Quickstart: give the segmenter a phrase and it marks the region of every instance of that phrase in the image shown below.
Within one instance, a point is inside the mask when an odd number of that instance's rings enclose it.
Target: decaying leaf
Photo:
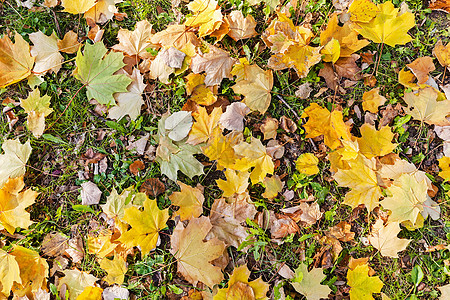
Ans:
[[[33,69],[33,72],[41,74],[46,74],[48,70],[56,73],[60,70],[63,57],[59,52],[58,42],[59,40],[57,36],[53,33],[49,37],[40,31],[29,34],[29,37],[34,45],[31,49],[31,55],[35,57],[35,65]]]
[[[446,46],[443,45],[442,40],[439,40],[436,44],[433,50],[433,54],[438,60],[441,65],[448,68],[450,67],[450,42],[449,44],[448,42]]]
[[[423,57],[418,58],[411,63],[406,65],[413,73],[418,80],[418,84],[423,84],[427,81],[429,77],[429,73],[435,70],[435,66],[431,57],[427,56]]]
[[[219,122],[223,127],[229,130],[243,131],[244,127],[244,118],[250,111],[249,107],[245,103],[239,102],[234,102],[227,106],[226,110],[221,116]]]
[[[241,11],[237,10],[233,10],[227,17],[229,25],[229,30],[228,34],[233,40],[237,41],[243,39],[249,38],[258,34],[255,30],[256,22],[252,15],[247,15],[247,17],[244,17]]]

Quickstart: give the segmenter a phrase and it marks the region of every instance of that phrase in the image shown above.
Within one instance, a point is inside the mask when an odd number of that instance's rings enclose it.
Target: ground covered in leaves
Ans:
[[[450,299],[450,221],[449,216],[450,182],[450,5],[448,1],[388,1],[381,3],[364,0],[309,1],[285,0],[26,0],[0,1],[0,92],[2,107],[0,122],[0,299],[334,299]]]

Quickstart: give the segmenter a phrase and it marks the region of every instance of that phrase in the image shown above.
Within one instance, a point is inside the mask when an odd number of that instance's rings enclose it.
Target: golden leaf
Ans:
[[[179,181],[178,180],[178,185],[180,185],[181,191],[172,193],[169,198],[173,205],[180,207],[179,210],[174,212],[174,216],[180,216],[180,221],[190,220],[190,219],[199,217],[203,212],[203,203],[205,199],[201,190],[197,188],[194,188]]]
[[[318,162],[319,162],[318,158],[311,153],[305,153],[300,155],[296,161],[296,168],[300,173],[308,175],[314,175],[318,173],[319,173]]]
[[[389,126],[383,126],[378,132],[374,126],[364,123],[360,128],[360,130],[362,137],[357,139],[358,141],[360,152],[369,159],[378,156],[383,156],[392,152],[396,148],[397,144],[392,144],[391,142],[394,136]]]
[[[407,114],[409,114],[415,119],[426,123],[432,125],[445,126],[450,124],[450,122],[446,118],[447,115],[450,115],[450,100],[448,100],[435,90],[431,87],[427,87],[416,92],[409,92],[404,95],[404,100],[408,106],[405,110]],[[440,100],[443,98],[445,100]]]
[[[362,106],[365,111],[368,111],[372,113],[378,113],[378,107],[383,105],[387,100],[385,97],[379,94],[379,88],[375,88],[367,92],[364,92],[362,99],[363,101]]]
[[[109,274],[103,279],[111,285],[116,284],[121,285],[124,281],[125,275],[128,269],[127,264],[124,258],[120,256],[115,255],[113,260],[107,259],[108,258],[103,258],[100,262],[100,267]]]
[[[433,54],[438,60],[441,65],[448,68],[450,65],[450,42],[449,44],[448,42],[446,46],[443,45],[442,40],[439,40],[436,44],[433,50]]]
[[[77,14],[84,13],[94,6],[96,1],[97,0],[61,0],[61,5],[65,8],[64,11],[73,14]]]
[[[367,264],[359,265],[352,270],[348,270],[347,275],[347,284],[351,287],[350,292],[350,300],[372,300],[374,299],[372,295],[374,293],[380,293],[382,288],[384,284],[379,278],[378,276],[369,276],[369,266]]]

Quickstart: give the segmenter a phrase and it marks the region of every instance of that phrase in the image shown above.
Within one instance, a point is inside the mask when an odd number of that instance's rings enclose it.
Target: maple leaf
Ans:
[[[443,97],[435,90],[431,87],[427,87],[416,92],[410,92],[405,94],[404,99],[408,106],[405,110],[409,114],[415,119],[428,124],[433,125],[437,125],[442,126],[449,125],[450,123],[445,117],[450,114],[450,100],[444,99],[438,99]]]
[[[230,72],[236,60],[230,57],[229,53],[216,47],[209,45],[209,52],[202,54],[196,54],[191,60],[191,68],[194,73],[198,73],[205,72],[206,76],[204,81],[206,86],[220,85],[223,78],[230,78],[231,75]]]
[[[404,174],[394,181],[394,184],[387,189],[392,193],[392,196],[385,198],[381,203],[384,209],[388,209],[392,212],[389,218],[389,222],[393,222],[397,221],[400,222],[409,221],[413,224],[415,224],[419,214],[423,209],[423,204],[427,199],[427,184],[425,180],[419,182],[414,175],[408,174]]]
[[[78,42],[78,35],[70,29],[64,36],[62,40],[57,40],[57,44],[59,51],[70,54],[72,54],[78,51],[82,44]]]
[[[442,40],[438,40],[433,50],[433,54],[438,60],[441,65],[445,68],[445,67],[449,68],[450,66],[450,42],[449,44],[448,42],[446,46],[443,45]]]
[[[304,127],[307,133],[307,138],[313,138],[324,135],[324,144],[333,149],[338,148],[341,144],[341,138],[345,140],[351,140],[350,127],[344,123],[342,112],[338,111],[329,112],[326,108],[322,108],[316,103],[312,103],[309,107],[305,109],[301,117],[303,118],[310,117]]]
[[[304,264],[300,264],[298,268],[295,271],[295,276],[290,283],[294,288],[297,292],[303,295],[308,299],[315,299],[328,298],[328,294],[330,294],[331,290],[328,286],[320,284],[326,277],[323,272],[323,268],[313,268],[309,273],[308,266]]]
[[[249,235],[246,228],[240,224],[243,223],[248,219],[252,220],[257,212],[255,206],[252,204],[248,203],[246,199],[237,199],[231,203],[227,203],[224,198],[216,199],[211,207],[210,221],[213,226],[206,237],[206,240],[216,238],[224,242],[228,246],[233,246],[237,248],[246,240]]]
[[[128,55],[132,56],[136,55],[143,59],[152,57],[151,53],[146,50],[152,48],[156,48],[156,46],[152,43],[150,41],[153,36],[152,31],[152,26],[147,20],[143,20],[136,23],[134,31],[130,31],[126,29],[120,29],[117,35],[117,39],[119,40],[119,44],[114,45],[112,49],[124,52]]]
[[[35,59],[30,53],[30,46],[22,37],[18,32],[14,35],[15,45],[7,35],[0,39],[0,89],[20,81],[30,75],[34,65]]]
[[[87,19],[89,18],[90,19],[97,23],[103,24],[107,22],[108,20],[112,20],[115,14],[118,13],[118,9],[116,8],[115,4],[123,2],[123,0],[97,0],[94,6],[84,13],[84,17]]]
[[[22,191],[24,187],[23,177],[19,177],[15,178],[12,178],[8,180],[0,191],[0,211],[2,212],[0,215],[0,229],[6,229],[10,234],[14,234],[16,227],[24,228],[28,228],[32,223],[30,219],[30,214],[24,209],[26,208],[34,203],[38,193],[29,189]]]
[[[51,97],[47,95],[41,97],[40,94],[39,89],[34,89],[29,95],[27,99],[21,99],[21,104],[20,104],[27,114],[27,125],[29,129],[36,138],[40,137],[43,133],[45,129],[45,117],[54,111],[50,107],[50,101]]]
[[[190,31],[187,26],[183,25],[179,25],[170,25],[164,30],[153,35],[150,40],[152,44],[159,45],[163,47],[168,47],[172,46],[178,49],[182,49],[185,45],[190,44],[197,47],[201,45],[201,43],[194,32]]]
[[[264,71],[256,65],[244,65],[245,80],[237,81],[237,83],[231,87],[235,93],[241,94],[245,96],[243,101],[250,109],[254,111],[258,111],[262,114],[264,114],[270,105],[271,97],[270,91],[272,90],[273,84],[273,75],[271,70]]]
[[[369,0],[356,0],[351,2],[351,4],[348,10],[348,13],[350,13],[350,20],[354,22],[358,22],[367,23],[380,13],[380,9],[378,8],[376,4]]]
[[[180,111],[171,115],[166,118],[164,123],[164,127],[167,133],[167,136],[172,140],[177,142],[182,140],[188,135],[191,130],[193,123],[191,112],[185,111]]]
[[[257,23],[256,22],[252,15],[248,15],[245,18],[241,11],[237,10],[233,10],[227,17],[229,25],[229,30],[228,34],[233,40],[237,41],[242,39],[246,39],[257,35],[255,28]]]
[[[178,180],[178,185],[180,185],[181,191],[172,193],[169,197],[173,205],[181,207],[174,214],[174,216],[180,216],[180,221],[190,220],[190,219],[199,217],[203,212],[203,207],[202,207],[204,200],[203,192],[199,188],[194,188],[179,181]]]
[[[48,272],[49,268],[46,260],[40,257],[38,252],[19,246],[15,245],[12,252],[10,254],[14,256],[18,264],[20,270],[20,274],[21,282],[15,282],[12,288],[13,293],[17,296],[23,297],[27,294],[37,292],[40,288],[46,289],[46,277],[48,276]]]
[[[450,181],[450,157],[447,157],[445,156],[440,159],[438,159],[439,163],[439,167],[443,170],[439,172],[439,176],[443,178],[446,181]]]
[[[222,255],[225,248],[224,243],[215,238],[205,242],[203,240],[212,227],[211,223],[207,217],[203,216],[202,217],[190,220],[188,225],[184,227],[183,223],[179,222],[175,228],[171,237],[171,242],[172,248],[170,251],[177,261],[177,269],[187,281],[195,285],[199,280],[210,287],[218,283],[223,279],[223,275],[219,267],[212,265],[211,262]]]
[[[131,120],[135,120],[140,115],[142,104],[143,106],[144,102],[142,95],[146,86],[143,81],[144,77],[139,71],[138,69],[133,69],[132,75],[129,77],[132,79],[132,83],[127,87],[128,92],[118,93],[113,94],[117,104],[117,105],[110,108],[108,112],[108,118],[119,120],[125,116],[125,115],[129,115]],[[127,74],[123,69],[119,71],[118,70],[117,74]]]
[[[169,84],[169,76],[174,72],[174,68],[168,66],[164,60],[164,53],[168,50],[164,49],[163,48],[158,54],[155,59],[151,61],[150,67],[149,72],[150,70],[149,78],[152,79],[158,79],[162,82],[166,84]]]
[[[249,184],[248,180],[251,174],[247,172],[242,172],[236,171],[229,169],[225,170],[226,181],[221,179],[216,180],[217,185],[223,192],[223,197],[232,197],[244,194],[246,193]]]
[[[84,13],[90,9],[95,5],[96,0],[61,0],[61,5],[65,8],[64,11],[73,14],[77,14]]]
[[[323,214],[321,213],[319,204],[316,202],[309,204],[302,202],[300,205],[282,209],[280,210],[295,222],[302,222],[302,225],[309,227],[315,224],[321,218]]]
[[[393,47],[398,44],[406,44],[413,39],[407,34],[408,30],[415,26],[415,22],[414,15],[410,12],[400,13],[398,8],[395,8],[391,1],[387,1],[378,5],[380,12],[376,14],[376,16],[367,23],[358,23],[354,29],[364,37],[371,40],[376,43],[383,43]]]
[[[12,289],[13,283],[21,284],[22,282],[20,275],[20,268],[18,263],[16,260],[15,256],[11,255],[4,251],[5,250],[0,249],[0,281],[2,290],[1,291],[4,297],[2,298],[6,299],[8,298]]]
[[[217,97],[214,95],[212,91],[203,84],[194,88],[192,95],[189,99],[197,103],[198,104],[207,106],[211,105],[217,101]]]
[[[125,74],[112,75],[124,66],[122,53],[110,53],[106,55],[107,50],[102,42],[98,42],[93,45],[86,44],[83,55],[79,49],[76,58],[76,68],[73,72],[74,77],[82,82],[86,87],[88,100],[93,99],[97,100],[100,104],[109,105],[115,105],[113,94],[119,92],[127,92],[127,87],[133,81]]]
[[[406,65],[413,73],[418,80],[419,85],[423,84],[427,82],[429,78],[429,73],[435,70],[435,66],[431,57],[427,56],[423,57],[418,58],[411,63]]]
[[[236,155],[235,151],[233,147],[241,142],[243,138],[242,133],[231,133],[225,136],[219,131],[215,131],[208,141],[207,145],[202,148],[203,153],[211,160],[217,160],[217,169],[220,170],[224,168],[233,168],[236,161]]]
[[[367,92],[364,92],[362,99],[363,101],[362,106],[365,111],[368,111],[372,113],[378,113],[378,107],[383,105],[387,100],[385,97],[379,94],[379,88],[375,88]]]
[[[392,152],[396,148],[397,144],[392,144],[391,141],[394,136],[389,126],[383,126],[378,132],[374,126],[365,123],[360,127],[360,131],[362,136],[361,138],[357,138],[360,152],[365,156],[370,159],[377,156],[383,156]]]
[[[241,102],[234,102],[226,107],[226,111],[221,115],[219,122],[225,129],[237,131],[241,132],[244,128],[244,117],[251,111],[246,104]]]
[[[199,107],[196,114],[194,114],[195,123],[193,125],[188,137],[187,143],[194,145],[200,144],[208,141],[214,130],[220,130],[218,126],[220,118],[221,118],[222,112],[221,108],[214,108],[212,112],[208,116],[207,110],[203,107]]]
[[[272,22],[263,34],[263,39],[266,44],[274,53],[270,59],[269,58],[268,66],[275,70],[280,70],[288,68],[294,68],[297,72],[298,76],[302,78],[307,76],[310,68],[321,60],[320,48],[309,46],[310,41],[314,35],[311,30],[303,26],[294,26],[293,22],[283,13],[277,13],[277,19]]]
[[[89,236],[87,240],[87,244],[89,252],[89,253],[93,254],[102,259],[112,254],[112,253],[118,245],[117,243],[112,243],[112,232],[109,230],[105,229],[100,231],[98,237],[95,237]]]
[[[379,278],[378,276],[369,276],[369,266],[366,264],[357,266],[352,270],[348,270],[347,275],[347,284],[351,287],[350,292],[350,300],[372,300],[374,299],[372,295],[374,293],[380,293],[382,288],[384,284]]]
[[[216,0],[194,0],[188,4],[188,8],[193,12],[193,15],[187,18],[185,22],[186,26],[194,27],[198,27],[198,33],[200,37],[208,35],[219,29],[223,21],[223,17],[219,6]]]
[[[264,120],[264,122],[260,127],[261,132],[264,134],[264,140],[272,139],[276,139],[277,134],[277,130],[279,126],[279,123],[277,119],[268,117]]]
[[[269,284],[263,281],[261,277],[258,278],[252,281],[249,281],[250,272],[246,264],[239,267],[235,267],[227,283],[228,287],[219,289],[213,300],[241,299],[253,299],[262,300],[269,299],[265,296],[269,290]]]
[[[372,234],[368,237],[370,244],[380,251],[381,255],[394,258],[398,258],[398,252],[405,250],[411,240],[405,239],[399,239],[397,236],[400,231],[400,226],[398,222],[392,222],[383,227],[383,221],[380,219],[378,219],[372,228]]]
[[[76,299],[77,300],[102,300],[102,295],[103,289],[99,287],[91,286],[87,286],[83,291]]]
[[[370,166],[374,164],[373,161],[369,161],[361,157],[349,163],[350,165],[350,170],[338,170],[334,175],[334,179],[338,182],[339,186],[343,186],[353,188],[346,195],[343,203],[355,208],[361,204],[365,205],[369,212],[379,205],[379,200],[382,195],[381,189],[378,184],[376,173]]]
[[[88,287],[93,286],[98,279],[94,276],[86,272],[80,271],[77,269],[72,270],[67,270],[61,271],[66,275],[60,279],[59,283],[58,290],[60,290],[62,285],[66,284],[69,294],[69,300],[76,300],[79,295],[83,293],[84,290]]]
[[[61,63],[63,60],[63,56],[59,52],[58,42],[59,40],[54,31],[49,37],[40,31],[39,31],[29,34],[30,39],[34,45],[31,49],[31,55],[35,57],[35,64],[33,70],[34,73],[38,73],[43,75],[47,73],[47,71],[51,71],[57,74],[61,67]]]
[[[201,152],[199,147],[187,144],[183,144],[178,147],[178,152],[169,154],[168,160],[160,160],[158,157],[157,159],[160,163],[161,173],[167,176],[170,180],[177,181],[177,172],[180,171],[184,174],[191,178],[195,176],[203,174],[203,166],[193,155]]]
[[[317,165],[318,165],[319,161],[318,158],[311,153],[305,153],[300,155],[296,161],[296,168],[300,173],[308,175],[314,175],[318,173],[319,173],[319,169]]]
[[[119,196],[115,188],[113,188],[110,194],[107,198],[106,204],[100,205],[103,211],[109,218],[122,220],[124,216],[124,209],[131,207],[130,191],[124,190]]]
[[[5,140],[2,145],[2,147],[4,154],[0,155],[0,189],[7,182],[9,178],[13,178],[23,176],[25,173],[25,167],[31,153],[32,149],[29,140],[24,144],[20,143],[19,139],[14,140]]]
[[[325,44],[321,51],[321,53],[323,56],[323,61],[325,62],[329,62],[336,63],[340,56],[340,46],[339,41],[333,38],[326,44]]]
[[[108,273],[104,280],[109,284],[111,285],[116,284],[120,285],[124,282],[124,278],[128,268],[125,260],[123,257],[115,255],[113,260],[107,259],[108,258],[103,258],[100,262],[100,267]]]
[[[158,208],[156,200],[152,200],[147,198],[143,204],[144,209],[141,211],[137,208],[133,206],[125,209],[124,217],[123,220],[131,226],[131,229],[126,232],[124,232],[118,240],[127,246],[127,247],[140,246],[143,255],[145,255],[155,248],[159,238],[159,232],[166,227],[166,223],[169,218],[168,209],[162,210]]]
[[[270,199],[275,198],[282,189],[285,183],[281,181],[278,175],[275,175],[271,177],[266,177],[263,182],[265,186],[265,190],[263,194],[260,194],[265,198]]]
[[[237,155],[242,157],[235,162],[234,169],[241,171],[246,171],[251,168],[254,167],[250,175],[250,178],[253,185],[259,182],[262,182],[267,174],[273,174],[274,170],[274,164],[271,156],[267,152],[266,148],[262,144],[260,140],[256,138],[252,137],[251,143],[242,142],[233,147],[234,150]]]

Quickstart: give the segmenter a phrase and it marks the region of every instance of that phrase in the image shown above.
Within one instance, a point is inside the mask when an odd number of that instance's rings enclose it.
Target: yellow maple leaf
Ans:
[[[360,152],[365,156],[370,159],[377,156],[383,156],[392,152],[396,148],[397,144],[392,144],[391,142],[394,136],[389,126],[383,126],[378,132],[374,126],[365,123],[360,127],[360,131],[362,136],[361,138],[357,138],[359,146]]]
[[[195,121],[191,129],[187,143],[194,145],[200,144],[208,141],[211,136],[214,136],[213,131],[216,130],[221,130],[218,126],[220,118],[222,114],[222,109],[219,107],[214,108],[212,112],[208,116],[207,110],[203,107],[198,107],[197,113],[194,116]]]
[[[266,177],[263,182],[265,186],[265,190],[263,194],[261,195],[265,198],[270,199],[275,198],[282,189],[284,185],[284,184],[280,179],[279,175],[275,175],[271,177]]]
[[[208,35],[219,29],[223,21],[223,16],[216,0],[194,0],[188,4],[188,8],[193,12],[193,16],[187,17],[185,24],[186,26],[195,27],[199,27],[198,35],[201,37]]]
[[[348,13],[350,13],[350,20],[354,22],[359,22],[366,23],[370,21],[376,16],[380,13],[380,9],[378,8],[376,4],[369,0],[353,0],[348,10]]]
[[[156,200],[152,200],[148,198],[143,203],[144,210],[142,211],[135,207],[126,208],[125,211],[123,220],[131,226],[131,229],[123,233],[118,240],[119,241],[128,247],[141,246],[142,254],[145,255],[155,248],[159,237],[159,231],[166,227],[166,223],[169,218],[168,209],[161,210],[158,208]]]
[[[20,143],[19,139],[14,140],[5,140],[2,145],[2,149],[4,150],[4,154],[0,155],[0,189],[7,182],[9,178],[14,178],[19,177],[24,175],[26,169],[25,167],[31,153],[32,149],[29,141],[23,144]]]
[[[231,75],[236,76],[236,82],[238,82],[245,79],[246,77],[245,70],[245,66],[250,64],[247,59],[246,57],[242,58],[239,58],[239,61],[233,67],[230,73]]]
[[[208,106],[211,105],[217,101],[217,98],[210,89],[203,84],[197,86],[193,89],[191,97],[189,99],[195,102],[200,105]]]
[[[13,292],[16,296],[23,297],[27,294],[36,292],[42,288],[46,289],[46,280],[48,273],[49,268],[46,260],[40,257],[38,252],[19,246],[15,245],[12,252],[10,254],[14,256],[19,266],[20,272],[21,283],[15,282],[12,289]]]
[[[447,99],[440,93],[431,87],[427,87],[416,92],[409,92],[404,95],[404,100],[408,106],[405,111],[415,119],[428,124],[442,126],[450,125],[450,121],[446,120],[446,116],[450,114],[450,100]]]
[[[245,96],[243,101],[250,109],[254,111],[258,111],[262,114],[264,114],[268,108],[270,104],[271,100],[271,92],[273,85],[273,75],[272,70],[268,70],[264,71],[256,65],[244,65],[245,79],[237,82],[232,88],[235,93],[241,94]]]
[[[229,25],[229,30],[228,34],[232,39],[236,41],[252,37],[258,34],[255,30],[257,24],[253,16],[249,14],[245,18],[241,11],[237,10],[233,10],[227,17]]]
[[[378,276],[369,276],[369,266],[366,264],[362,265],[358,265],[352,270],[349,269],[347,275],[347,284],[351,287],[350,292],[350,300],[372,300],[374,299],[372,295],[374,293],[380,293],[382,288],[384,284],[379,278]]]
[[[101,300],[102,298],[103,289],[99,287],[91,286],[87,286],[83,291],[76,299],[77,300]]]
[[[114,250],[118,245],[117,243],[112,243],[112,232],[106,229],[100,231],[98,237],[88,236],[87,241],[88,250],[90,254],[94,254],[98,257],[103,259],[107,256],[111,255]]]
[[[388,209],[392,212],[389,218],[389,222],[402,222],[409,221],[413,224],[415,224],[420,213],[424,210],[423,204],[427,199],[427,184],[425,180],[419,181],[416,178],[413,174],[404,174],[394,181],[394,182],[388,189],[392,196],[385,198],[381,203],[384,209]]]
[[[61,0],[61,5],[65,8],[64,11],[73,14],[77,14],[84,13],[90,9],[95,5],[96,1],[97,0]]]
[[[20,104],[27,114],[27,125],[29,129],[35,137],[40,137],[43,133],[45,129],[45,117],[52,113],[53,109],[49,107],[51,97],[47,95],[41,97],[40,94],[39,89],[34,89],[29,95],[27,99],[21,99],[21,104]]]
[[[117,39],[119,40],[119,44],[114,45],[112,48],[115,50],[121,51],[131,56],[136,55],[144,59],[153,57],[151,53],[146,50],[149,48],[156,48],[156,46],[149,41],[153,37],[152,30],[152,26],[147,20],[143,20],[136,23],[134,31],[130,31],[126,29],[120,29],[117,35]]]
[[[408,30],[415,26],[415,22],[414,15],[410,12],[407,11],[403,13],[399,12],[399,9],[394,7],[391,1],[387,1],[378,5],[380,12],[372,19],[366,23],[359,23],[354,29],[364,37],[371,40],[376,43],[383,43],[393,47],[398,44],[402,45],[409,42],[413,39],[407,34]]]
[[[400,231],[400,226],[398,222],[392,222],[383,227],[383,221],[380,219],[378,219],[372,228],[372,234],[368,237],[370,244],[380,251],[381,255],[394,258],[398,258],[398,252],[405,250],[411,240],[405,239],[399,239],[397,236]]]
[[[67,288],[69,292],[69,300],[78,300],[78,296],[79,296],[89,287],[94,287],[95,283],[98,279],[94,276],[88,273],[83,271],[79,271],[78,269],[68,270],[61,271],[66,275],[60,279],[58,287],[59,291],[63,284],[66,284]],[[83,296],[82,300],[91,300],[92,298],[87,298]],[[90,293],[85,293],[85,296],[88,297]],[[97,300],[98,299],[94,298],[93,299]],[[93,295],[97,295],[96,293]]]
[[[269,284],[263,281],[261,277],[258,278],[252,281],[249,281],[250,272],[247,267],[247,265],[243,265],[234,269],[227,284],[229,287],[219,289],[217,293],[213,298],[213,300],[242,299],[256,299],[260,300],[269,299],[265,296],[269,290]]]
[[[224,136],[220,130],[215,130],[210,138],[206,146],[202,148],[203,153],[211,160],[217,160],[217,169],[220,170],[224,168],[232,168],[236,161],[236,156],[235,151],[233,147],[242,141],[243,137],[242,133],[233,132],[225,136]]]
[[[312,268],[311,271],[308,271],[308,265],[301,263],[295,271],[295,276],[290,283],[298,293],[301,293],[307,299],[318,299],[327,298],[331,291],[331,289],[326,285],[322,285],[321,283],[326,277],[323,272],[323,268]]]
[[[20,81],[30,75],[35,61],[35,58],[31,56],[29,44],[25,41],[19,33],[16,33],[14,37],[15,41],[14,45],[6,33],[3,38],[0,39],[0,88],[2,88]]]
[[[254,167],[250,175],[250,178],[253,185],[259,182],[262,182],[267,174],[273,174],[274,170],[274,164],[271,156],[267,152],[266,147],[262,145],[261,141],[259,139],[252,137],[251,143],[242,142],[233,147],[234,150],[237,155],[242,156],[236,162],[234,166],[235,169],[241,171],[246,171],[253,167]]]
[[[418,83],[415,83],[416,79],[415,75],[410,71],[408,70],[403,69],[399,71],[398,80],[399,83],[406,87],[410,88],[414,90],[417,90],[419,87]]]
[[[379,88],[375,88],[369,91],[365,92],[364,93],[362,99],[363,101],[362,106],[365,111],[368,111],[372,113],[378,113],[378,107],[384,104],[387,100],[385,97],[379,94]]]
[[[307,138],[313,138],[324,135],[324,143],[333,150],[341,146],[341,138],[345,140],[351,140],[350,127],[344,123],[342,112],[338,111],[329,112],[326,108],[322,108],[316,103],[312,103],[308,108],[307,107],[301,117],[303,118],[310,117],[304,127],[307,133]]]
[[[185,85],[187,95],[191,95],[195,88],[200,85],[204,84],[205,75],[203,74],[199,74],[191,73],[186,76],[185,75],[186,83],[186,87]]]
[[[444,68],[446,67],[450,67],[450,42],[449,44],[448,42],[446,46],[443,45],[442,40],[439,40],[436,44],[433,50],[433,55],[437,58],[439,62]]]
[[[191,219],[185,228],[183,222],[179,222],[175,228],[171,237],[171,244],[172,248],[170,251],[177,261],[177,269],[187,281],[195,285],[199,280],[210,287],[219,283],[224,278],[220,268],[211,264],[211,262],[221,256],[225,248],[225,244],[216,238],[203,242],[206,236],[212,227],[210,220],[207,217],[203,216],[199,218]]]
[[[450,181],[450,157],[447,157],[445,156],[440,159],[438,159],[439,163],[439,167],[443,170],[439,172],[439,176],[443,178],[446,181]]]
[[[195,187],[195,188],[178,181],[178,185],[180,185],[181,191],[172,193],[169,198],[173,205],[180,207],[178,211],[174,212],[174,216],[180,216],[180,221],[190,220],[190,219],[199,217],[203,212],[203,203],[205,199],[201,190]]]
[[[296,168],[300,173],[308,175],[314,175],[318,173],[319,173],[319,169],[317,165],[318,165],[319,161],[318,158],[311,153],[305,153],[300,155],[296,161]]]
[[[379,205],[379,200],[382,195],[382,191],[378,184],[376,173],[373,169],[374,165],[374,162],[359,156],[356,160],[349,162],[350,169],[346,170],[338,170],[334,175],[334,179],[338,182],[339,186],[344,186],[353,189],[347,193],[343,203],[354,208],[361,204],[365,205],[369,212]]]
[[[22,191],[24,187],[23,177],[16,177],[18,178],[9,179],[0,191],[0,229],[6,229],[10,234],[14,234],[16,227],[27,228],[33,223],[30,219],[30,214],[24,209],[26,208],[34,203],[38,193],[29,189]]]
[[[20,275],[20,270],[19,265],[14,256],[1,249],[0,250],[0,274],[1,292],[5,300],[9,297],[12,287],[14,283],[21,284],[22,282]]]
[[[333,38],[329,41],[329,42],[325,44],[321,51],[321,54],[324,55],[323,59],[324,60],[322,61],[335,63],[339,58],[340,56],[340,46],[339,41]]]
[[[109,274],[103,279],[111,285],[116,284],[121,285],[124,281],[125,275],[128,269],[127,264],[124,258],[116,254],[113,260],[111,260],[107,258],[103,258],[100,262],[100,267]]]
[[[200,41],[194,32],[190,31],[187,26],[183,25],[173,24],[175,25],[170,25],[164,30],[157,33],[152,36],[150,40],[152,44],[159,45],[163,47],[167,47],[168,48],[172,46],[178,49],[182,49],[185,45],[190,43],[196,46],[200,46],[201,42]]]
[[[268,66],[275,70],[280,70],[288,68],[294,68],[297,72],[298,76],[302,78],[307,76],[310,68],[321,60],[320,48],[310,46],[309,44],[314,35],[310,29],[303,26],[294,26],[293,22],[283,13],[277,13],[277,19],[271,23],[264,33],[263,39],[266,44],[274,53],[270,59],[269,58]]]
[[[108,20],[112,20],[115,15],[115,14],[119,13],[118,9],[116,8],[115,4],[124,1],[122,0],[97,0],[94,6],[84,13],[84,17],[87,19],[90,19],[97,23],[103,24],[107,22]]]
[[[235,171],[230,169],[226,169],[224,173],[227,179],[226,181],[221,179],[216,180],[217,185],[223,192],[223,197],[232,197],[241,195],[246,193],[249,184],[248,180],[250,176],[250,172],[243,172]]]

